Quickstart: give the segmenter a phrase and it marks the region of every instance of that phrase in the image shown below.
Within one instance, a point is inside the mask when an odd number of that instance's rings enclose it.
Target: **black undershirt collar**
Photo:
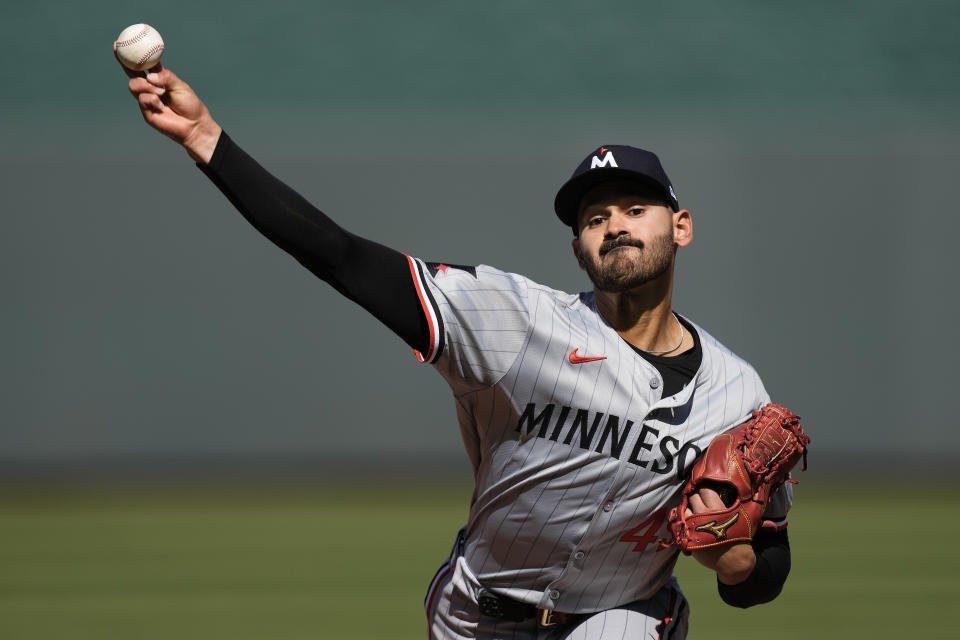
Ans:
[[[693,379],[700,366],[702,359],[702,349],[699,337],[693,326],[677,314],[677,319],[691,335],[694,341],[694,346],[681,354],[674,356],[659,356],[650,354],[636,347],[628,342],[633,350],[656,368],[663,378],[664,386],[662,397],[666,398],[678,392]]]

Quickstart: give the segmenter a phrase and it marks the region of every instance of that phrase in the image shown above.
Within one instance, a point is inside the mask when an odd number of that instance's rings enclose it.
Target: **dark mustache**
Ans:
[[[643,242],[638,239],[635,239],[629,236],[619,236],[612,240],[606,241],[602,244],[599,250],[599,256],[603,257],[613,249],[624,246],[631,246],[642,249],[644,248]]]

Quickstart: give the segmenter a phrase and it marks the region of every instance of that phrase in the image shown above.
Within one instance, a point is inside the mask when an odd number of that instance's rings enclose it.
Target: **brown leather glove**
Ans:
[[[690,479],[684,488],[681,504],[669,512],[668,521],[674,541],[685,554],[690,555],[690,551],[751,540],[762,525],[762,516],[772,492],[780,490],[789,472],[802,457],[805,470],[807,446],[810,440],[800,425],[798,417],[780,405],[768,404],[752,414],[751,419],[716,437],[693,466]],[[686,516],[689,497],[705,485],[719,492],[726,506],[725,510],[709,511]]]

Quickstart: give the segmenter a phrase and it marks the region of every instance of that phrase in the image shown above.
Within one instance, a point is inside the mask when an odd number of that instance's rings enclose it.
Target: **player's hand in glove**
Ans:
[[[716,572],[719,580],[725,584],[732,585],[742,582],[748,578],[756,566],[756,555],[751,544],[746,541],[691,551],[691,555],[704,566]],[[727,508],[721,496],[722,488],[718,487],[719,491],[705,485],[689,497],[688,506],[684,513],[687,519],[697,514],[721,511]]]
[[[782,406],[769,404],[754,413],[749,420],[714,439],[692,468],[690,480],[684,488],[681,504],[669,513],[669,523],[674,543],[686,554],[694,554],[699,561],[717,571],[722,582],[734,584],[749,576],[755,561],[750,543],[763,524],[762,517],[772,492],[780,490],[789,472],[801,458],[805,458],[809,440],[800,425],[798,417]]]
[[[120,64],[129,78],[128,88],[138,103],[145,121],[154,128],[183,146],[194,160],[205,164],[209,162],[221,133],[221,128],[213,119],[208,109],[189,86],[168,69],[159,64],[149,70],[147,74],[130,70]],[[116,47],[114,43],[114,54],[116,57]]]

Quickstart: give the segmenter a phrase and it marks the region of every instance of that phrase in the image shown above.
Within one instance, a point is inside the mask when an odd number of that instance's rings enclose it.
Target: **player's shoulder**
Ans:
[[[488,274],[494,278],[506,278],[529,290],[544,294],[551,297],[559,299],[568,300],[571,304],[578,299],[577,295],[568,293],[537,282],[526,276],[519,274],[502,270],[488,265],[479,265],[477,268],[483,273]]]
[[[732,376],[746,378],[762,386],[762,382],[756,368],[744,358],[736,353],[694,321],[683,315],[684,320],[690,323],[696,330],[700,339],[701,346],[703,353],[703,366],[707,373],[718,378],[727,378]]]
[[[436,286],[446,289],[460,289],[512,291],[524,297],[547,297],[559,304],[571,306],[578,302],[577,295],[564,292],[539,283],[523,275],[503,270],[490,265],[482,264],[471,266],[440,262],[422,262],[424,274],[429,276]]]
[[[526,276],[511,272],[504,271],[488,265],[478,265],[478,272],[492,279],[505,279],[524,291],[530,300],[536,300],[539,304],[545,302],[555,308],[564,307],[575,307],[581,304],[579,294],[562,291],[535,281]]]

